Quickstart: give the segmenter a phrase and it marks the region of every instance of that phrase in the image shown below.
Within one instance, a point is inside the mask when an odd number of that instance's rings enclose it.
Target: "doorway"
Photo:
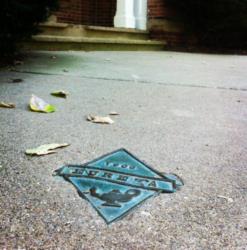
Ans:
[[[116,11],[116,0],[88,0],[90,3],[90,25],[96,26],[113,27],[113,22]]]

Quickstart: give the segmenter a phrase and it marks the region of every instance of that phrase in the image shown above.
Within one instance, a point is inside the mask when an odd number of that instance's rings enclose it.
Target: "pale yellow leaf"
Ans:
[[[55,108],[54,106],[47,103],[45,101],[38,97],[34,95],[33,94],[30,100],[30,109],[33,111],[37,112],[41,112],[48,113],[55,112]]]
[[[0,102],[0,107],[3,108],[15,108],[16,107],[15,104],[11,103]]]
[[[52,144],[45,144],[33,149],[28,149],[24,152],[28,155],[35,155],[40,156],[50,154],[56,153],[57,152],[53,150],[55,149],[69,146],[70,145],[66,143],[62,144],[58,144],[54,143]]]
[[[113,124],[114,122],[110,117],[106,116],[105,117],[101,116],[88,115],[87,118],[87,120],[93,122],[93,123],[108,124]]]

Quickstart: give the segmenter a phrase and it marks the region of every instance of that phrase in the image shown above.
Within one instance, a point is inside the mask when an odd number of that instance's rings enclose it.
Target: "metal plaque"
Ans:
[[[55,174],[63,177],[74,185],[82,197],[88,200],[97,211],[104,219],[106,223],[110,223],[122,217],[135,207],[149,198],[159,194],[160,193],[173,193],[180,187],[183,185],[182,179],[173,174],[163,174],[153,169],[138,159],[126,150],[124,149],[120,149],[109,154],[103,156],[97,159],[82,165],[67,165],[55,171]]]

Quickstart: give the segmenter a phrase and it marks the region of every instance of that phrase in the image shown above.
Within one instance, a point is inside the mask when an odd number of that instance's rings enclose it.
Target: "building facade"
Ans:
[[[166,40],[167,43],[171,45],[176,45],[183,42],[181,29],[174,20],[175,13],[167,7],[165,0],[60,0],[60,9],[55,14],[58,23],[65,23],[85,25],[109,27],[127,28],[131,28],[143,30],[147,30],[151,38],[158,40]]]

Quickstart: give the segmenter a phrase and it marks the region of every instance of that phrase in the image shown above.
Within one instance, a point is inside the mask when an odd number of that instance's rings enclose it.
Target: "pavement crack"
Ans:
[[[54,76],[61,76],[68,77],[68,76],[72,77],[88,79],[97,80],[111,81],[126,82],[130,82],[148,84],[156,84],[164,86],[171,86],[189,88],[196,88],[215,89],[225,90],[238,91],[247,91],[247,88],[228,87],[220,86],[208,86],[204,85],[188,84],[177,83],[167,82],[151,81],[147,80],[138,80],[119,78],[115,78],[99,77],[87,76],[83,76],[64,74],[52,73],[44,72],[30,71],[12,70],[12,72],[20,73],[24,74],[28,74]]]

